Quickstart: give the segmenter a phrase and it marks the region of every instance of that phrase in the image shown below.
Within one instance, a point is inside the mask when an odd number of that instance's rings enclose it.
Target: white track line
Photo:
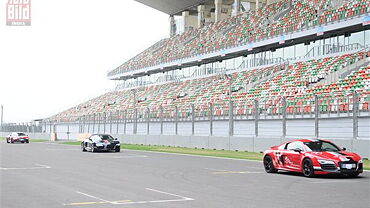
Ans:
[[[346,183],[349,182],[347,183],[360,182],[358,181],[354,181],[352,180],[346,181],[340,180],[342,181],[319,181],[309,182],[314,184],[329,183]]]
[[[136,201],[130,202],[119,202],[115,204],[123,204],[121,205],[128,204],[144,204],[157,203],[174,202],[189,201],[196,200],[191,198],[182,196],[175,194],[170,193],[158,190],[149,188],[146,188],[146,190],[147,190],[163,194],[176,197],[180,198],[178,199],[160,200],[144,201],[140,201],[134,202]]]
[[[162,191],[156,190],[157,189],[146,188],[146,190],[149,190],[155,192],[164,194],[177,197],[188,200],[194,200],[194,199],[178,195]]]
[[[230,171],[228,170],[217,169],[209,168],[205,168],[203,169],[214,171],[221,171],[219,172],[224,171]]]
[[[113,159],[128,158],[145,158],[149,156],[143,155],[132,155],[130,156],[97,156],[94,158],[102,158]]]
[[[120,205],[139,204],[161,203],[169,202],[173,202],[190,201],[194,200],[194,199],[187,197],[182,196],[175,194],[170,193],[154,189],[148,188],[146,188],[146,190],[158,193],[175,197],[179,198],[177,199],[160,200],[142,201],[134,201],[126,200],[110,201],[85,193],[78,191],[75,192],[77,193],[100,201],[102,202],[82,202],[78,203],[64,204],[66,206],[77,205],[96,204],[109,203],[107,204]]]
[[[242,174],[256,174],[264,173],[266,172],[261,172],[249,171],[243,170],[239,171],[231,170],[227,170],[215,169],[209,168],[205,168],[203,169],[214,171],[213,174],[225,174],[229,173]]]
[[[119,202],[113,203],[117,205],[121,205],[138,204],[143,204],[158,203],[175,202],[188,201],[193,200],[195,199],[175,199],[171,200],[161,200],[145,201],[129,202]]]
[[[80,151],[80,148],[70,149],[52,149],[50,148],[45,150],[50,151]]]
[[[116,202],[112,202],[107,200],[105,200],[101,198],[93,196],[89,194],[78,191],[76,193],[89,197],[95,199],[108,203],[112,204],[116,204]]]
[[[0,168],[0,170],[27,170],[42,169],[49,169],[52,167],[45,165],[39,164],[35,164],[36,166],[40,166],[38,167],[33,167],[17,168]]]

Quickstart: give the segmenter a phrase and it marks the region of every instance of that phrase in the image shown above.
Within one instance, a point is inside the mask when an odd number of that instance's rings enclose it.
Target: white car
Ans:
[[[29,136],[22,132],[14,132],[12,133],[6,137],[7,144],[8,143],[20,142],[23,143],[29,143]]]

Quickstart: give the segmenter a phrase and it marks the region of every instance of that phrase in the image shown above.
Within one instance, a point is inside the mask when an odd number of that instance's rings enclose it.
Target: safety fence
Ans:
[[[0,126],[0,132],[18,132],[35,133],[41,133],[43,128],[41,124],[37,124],[21,123],[5,123]]]
[[[74,117],[66,117],[55,120],[44,120],[41,124],[43,132],[56,132],[60,138],[69,139],[75,139],[77,134],[86,133],[102,133],[132,135],[192,135],[215,136],[266,136],[285,137],[289,136],[306,137],[362,138],[369,139],[370,119],[369,107],[370,97],[367,93],[355,94],[308,96],[297,99],[297,97],[284,97],[266,100],[254,100],[242,101],[237,98],[233,101],[226,101],[213,104],[203,105],[161,106],[157,108],[138,108],[96,113]]]

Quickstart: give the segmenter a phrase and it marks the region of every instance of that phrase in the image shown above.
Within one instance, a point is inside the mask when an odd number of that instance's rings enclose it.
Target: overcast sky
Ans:
[[[87,100],[98,96],[114,88],[114,81],[109,81],[106,77],[107,71],[113,69],[169,34],[168,17],[167,15],[132,0],[32,0],[31,11],[31,26],[6,26],[6,6],[7,0],[0,0],[0,104],[4,106],[4,122],[27,122],[33,119],[45,118],[67,109]]]

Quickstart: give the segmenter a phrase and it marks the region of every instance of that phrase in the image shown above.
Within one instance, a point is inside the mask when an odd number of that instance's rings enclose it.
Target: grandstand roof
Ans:
[[[206,0],[134,0],[148,6],[165,13],[170,15],[174,15],[179,13],[190,8],[206,2]]]

